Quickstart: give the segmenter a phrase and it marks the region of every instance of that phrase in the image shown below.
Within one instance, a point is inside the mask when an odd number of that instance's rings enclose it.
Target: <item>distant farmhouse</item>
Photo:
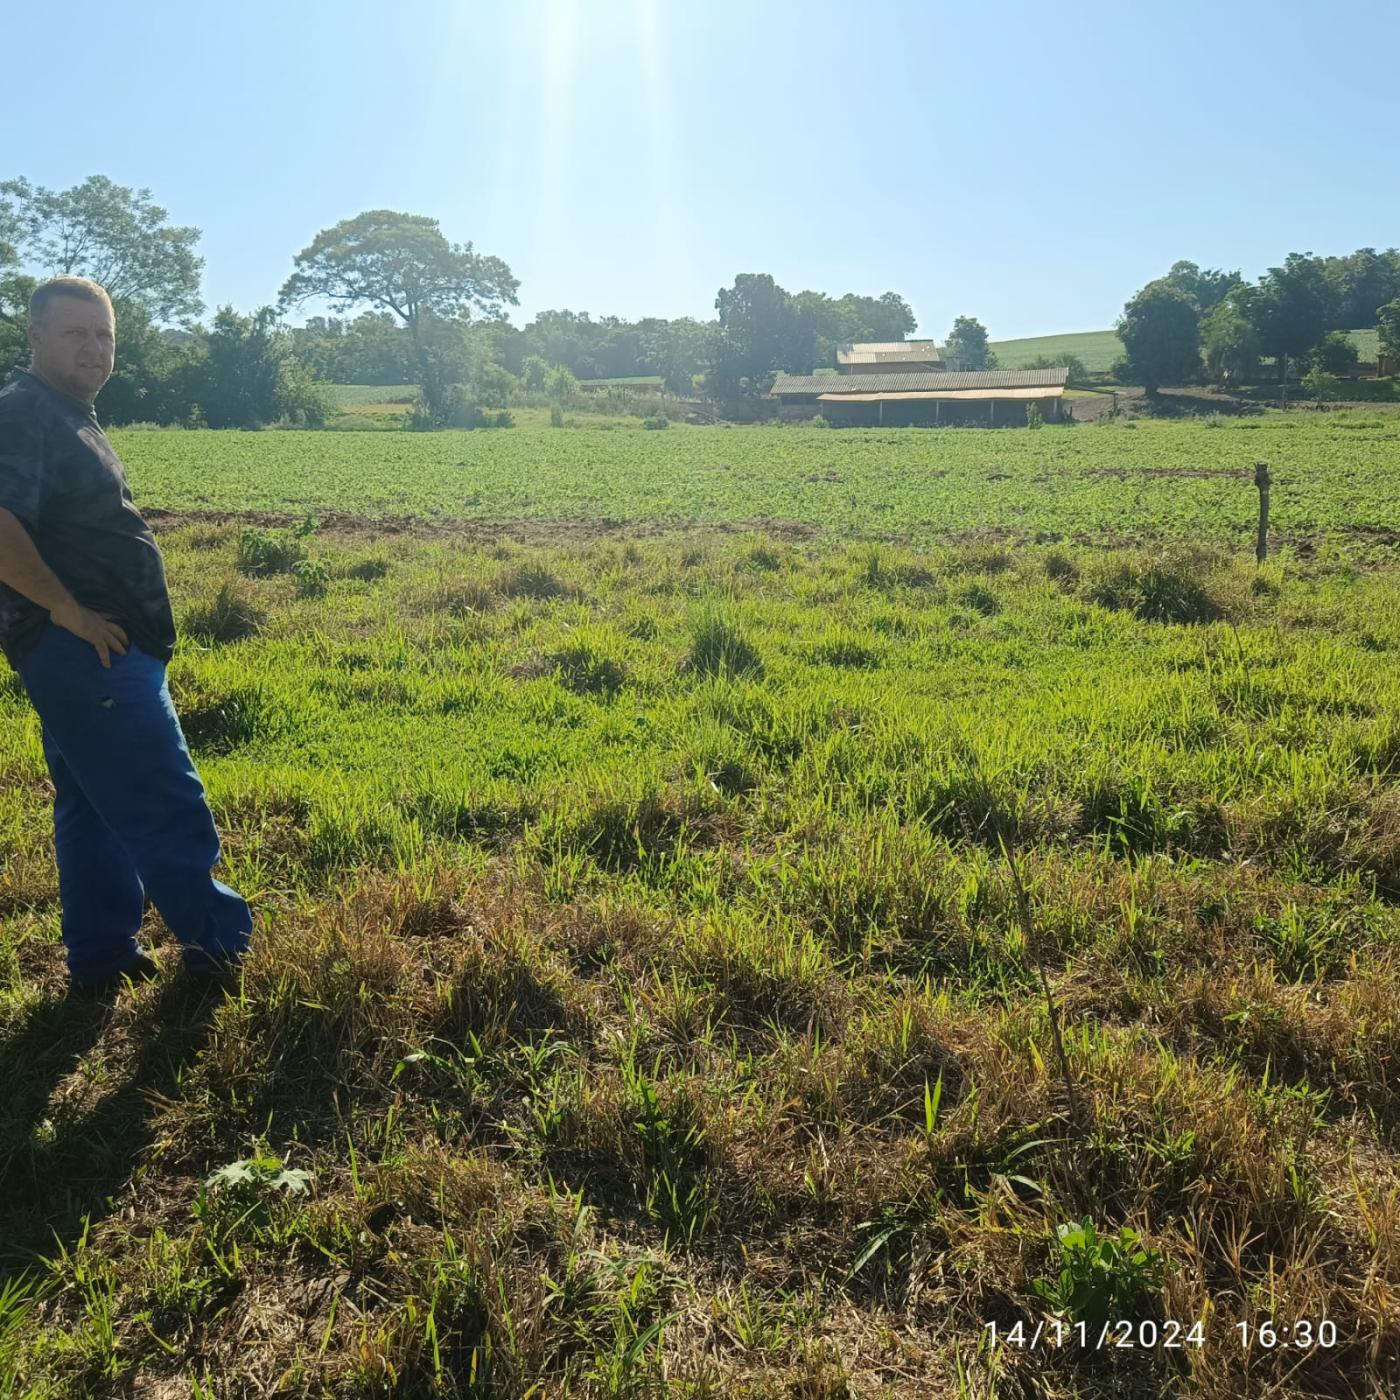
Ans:
[[[779,375],[770,392],[778,401],[779,417],[787,422],[822,415],[835,426],[888,426],[958,424],[988,426],[1026,425],[1026,405],[1036,403],[1045,421],[1060,421],[1067,369],[948,372],[933,341],[852,343],[837,349],[837,371],[808,375]]]
[[[838,372],[845,374],[864,374],[896,371],[900,372],[941,371],[946,370],[935,341],[872,342],[847,344],[839,347],[837,353]]]

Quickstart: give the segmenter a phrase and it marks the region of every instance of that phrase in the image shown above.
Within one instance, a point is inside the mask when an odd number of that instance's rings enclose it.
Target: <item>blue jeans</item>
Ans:
[[[128,967],[142,951],[137,939],[148,897],[182,946],[187,967],[195,973],[210,971],[247,951],[253,922],[245,900],[210,874],[221,853],[214,821],[171,700],[164,663],[131,645],[125,657],[112,652],[110,669],[103,668],[93,645],[50,623],[18,665],[19,677],[42,721],[43,749],[55,789],[54,825],[64,941],[72,980],[78,985],[99,981]]]

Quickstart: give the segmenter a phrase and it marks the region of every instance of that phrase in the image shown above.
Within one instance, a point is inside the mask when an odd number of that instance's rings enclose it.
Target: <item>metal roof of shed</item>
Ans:
[[[1063,386],[1044,386],[1035,388],[973,389],[947,392],[928,391],[857,393],[853,394],[835,393],[818,394],[818,400],[865,403],[898,402],[909,400],[963,402],[971,400],[1033,400],[1062,397],[1064,391]]]
[[[1063,387],[1067,380],[1067,368],[1034,370],[953,372],[935,371],[863,374],[858,376],[779,375],[770,392],[774,395],[800,395],[935,391]]]
[[[903,360],[915,360],[925,362],[937,362],[941,359],[936,343],[930,339],[920,341],[872,342],[854,343],[837,348],[837,364],[866,364],[890,362],[895,364]]]

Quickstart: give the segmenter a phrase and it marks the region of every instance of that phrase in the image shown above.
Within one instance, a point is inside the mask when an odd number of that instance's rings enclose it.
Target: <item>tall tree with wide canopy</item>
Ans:
[[[792,297],[768,274],[738,274],[732,288],[721,288],[717,295],[718,329],[714,358],[706,387],[719,398],[761,392],[778,368],[799,373],[810,372],[817,333],[811,308],[795,305]]]
[[[837,350],[844,344],[869,341],[884,342],[903,341],[915,329],[917,322],[907,302],[897,293],[887,292],[878,297],[863,296],[849,292],[836,299],[818,291],[806,290],[791,296],[792,306],[815,333],[812,351],[814,363],[835,366]]]
[[[1379,308],[1378,314],[1378,334],[1379,352],[1382,357],[1393,362],[1400,361],[1400,298]]]
[[[1237,287],[1244,282],[1239,271],[1225,271],[1221,269],[1202,269],[1191,260],[1177,260],[1164,280],[1193,299],[1203,315],[1222,302]]]
[[[952,369],[963,371],[977,371],[997,367],[995,353],[990,350],[987,329],[973,317],[959,316],[955,320],[944,347],[944,354]]]
[[[1259,337],[1253,326],[1236,303],[1233,296],[1229,296],[1201,317],[1199,325],[1201,342],[1207,368],[1218,383],[1233,385],[1250,381],[1257,376],[1260,353]]]
[[[132,190],[97,174],[68,190],[54,191],[33,185],[23,178],[0,182],[0,245],[9,242],[20,261],[47,275],[81,275],[103,284],[115,303],[137,305],[154,321],[165,322],[194,318],[204,309],[198,291],[203,260],[193,253],[200,229],[169,226],[167,210],[151,202],[149,189]],[[24,316],[11,288],[8,297],[0,289],[0,318],[13,319]]]
[[[1152,397],[1163,384],[1178,384],[1191,381],[1200,372],[1200,313],[1195,299],[1164,278],[1150,282],[1127,303],[1116,328],[1127,353],[1121,368],[1115,365],[1115,374],[1129,382],[1141,382]]]
[[[339,307],[364,306],[382,308],[398,316],[409,332],[425,400],[434,421],[441,421],[448,407],[448,390],[469,358],[466,323],[474,309],[493,316],[507,304],[516,305],[519,283],[503,260],[474,252],[470,241],[464,245],[448,243],[435,219],[383,209],[367,211],[321,232],[294,260],[296,270],[280,290],[281,309],[321,296]]]
[[[1263,354],[1276,356],[1280,380],[1286,378],[1288,359],[1302,357],[1316,345],[1329,330],[1336,329],[1340,309],[1335,283],[1329,278],[1324,260],[1313,255],[1292,253],[1285,260],[1283,266],[1271,268],[1256,286],[1238,288],[1235,295],[1239,305],[1259,334]]]
[[[1323,259],[1326,274],[1335,289],[1337,329],[1367,328],[1376,324],[1379,309],[1400,295],[1400,252],[1393,248],[1380,252],[1368,246],[1344,256]]]
[[[15,314],[26,302],[33,283],[19,272],[18,229],[11,206],[0,196],[0,376],[7,376],[11,369],[23,363],[28,354],[23,328],[23,316]]]

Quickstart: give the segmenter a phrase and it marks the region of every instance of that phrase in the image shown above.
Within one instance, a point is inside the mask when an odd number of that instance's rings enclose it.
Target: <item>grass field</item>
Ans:
[[[1299,415],[1210,427],[1165,423],[1024,433],[693,429],[408,435],[129,433],[117,437],[139,502],[154,509],[182,627],[171,684],[226,839],[226,877],[255,902],[259,942],[236,992],[199,993],[176,971],[97,1007],[65,1001],[39,726],[12,683],[0,700],[0,1395],[209,1396],[1366,1396],[1395,1393],[1400,1335],[1400,584],[1392,560],[1400,427],[1381,417]],[[1273,462],[1281,558],[1257,570],[1249,546],[1254,458]],[[322,517],[299,541],[257,511]]]
[[[1076,355],[1090,373],[1107,372],[1123,353],[1123,347],[1114,330],[1105,330],[992,342],[990,347],[996,354],[999,368],[1016,369],[1035,359],[1045,356]]]
[[[411,401],[418,391],[415,385],[336,385],[326,386],[342,409],[369,406],[374,406]]]
[[[1357,348],[1362,362],[1374,363],[1379,356],[1379,332],[1374,328],[1350,332],[1350,337]]]

